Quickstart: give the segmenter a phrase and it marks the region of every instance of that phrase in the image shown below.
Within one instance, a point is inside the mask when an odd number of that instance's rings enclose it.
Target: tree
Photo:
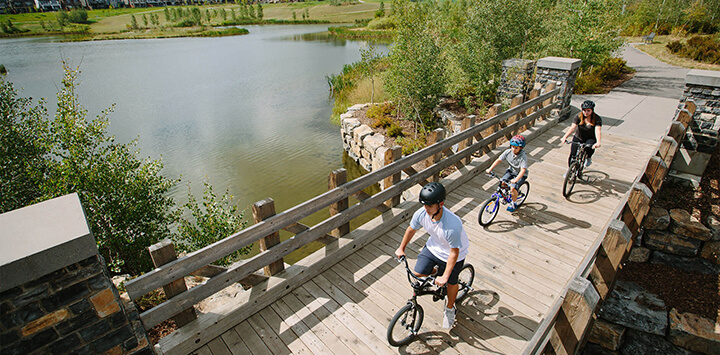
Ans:
[[[78,193],[100,253],[112,272],[138,275],[153,268],[146,248],[160,240],[190,238],[185,244],[195,247],[205,247],[201,243],[219,240],[245,227],[236,206],[231,205],[231,198],[227,193],[218,199],[209,185],[205,185],[202,207],[198,206],[195,199],[185,206],[192,216],[190,220],[182,219],[167,191],[177,183],[161,175],[162,164],[160,160],[141,159],[136,149],[136,141],[122,145],[106,132],[112,107],[92,119],[87,119],[87,112],[80,103],[75,91],[80,72],[63,63],[65,73],[57,99],[57,114],[50,119],[42,101],[37,107],[30,107],[30,100],[19,98],[12,85],[0,78],[0,174],[0,213],[70,193]],[[171,225],[179,223],[179,236],[171,233]],[[239,253],[246,253],[250,248],[243,248]],[[236,252],[228,260],[240,256]]]
[[[18,98],[12,83],[5,81],[4,76],[0,76],[0,213],[4,213],[33,203],[43,195],[40,186],[49,166],[44,157],[48,154],[47,147],[48,127],[44,119],[47,113],[42,104],[31,108],[31,100],[24,98]]]
[[[361,60],[358,67],[361,72],[363,76],[369,78],[371,82],[371,104],[374,103],[375,84],[376,66],[376,60],[381,57],[377,54],[376,49],[371,43],[368,47],[360,49],[361,55]]]
[[[131,21],[130,25],[129,25],[131,29],[135,30],[139,29],[139,24],[138,26],[137,20],[134,15],[133,13],[131,16]]]
[[[257,19],[262,20],[264,16],[263,10],[262,6],[260,2],[258,2],[257,5],[256,11],[256,15]]]

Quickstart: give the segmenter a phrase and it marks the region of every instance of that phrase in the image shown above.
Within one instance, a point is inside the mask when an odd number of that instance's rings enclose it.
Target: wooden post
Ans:
[[[347,183],[347,173],[346,169],[338,169],[330,173],[328,177],[328,189],[331,190],[336,188],[346,183]],[[333,216],[347,209],[349,205],[348,198],[343,199],[330,205],[329,210],[330,216]],[[335,229],[330,233],[335,237],[340,237],[349,233],[350,229],[349,223],[346,223]]]
[[[385,166],[390,164],[401,159],[402,157],[402,146],[393,146],[393,147],[385,151],[384,162]],[[401,180],[401,173],[399,172],[384,179],[384,188],[387,189],[397,183]],[[400,202],[400,195],[397,195],[384,203],[389,207],[393,207],[397,206]]]
[[[465,118],[461,122],[461,131],[464,131],[470,128],[474,123],[474,116],[470,116]],[[458,146],[458,152],[462,151],[472,144],[472,136],[466,140],[460,142]],[[463,160],[464,164],[469,164],[472,158],[472,154],[470,154]]]
[[[610,293],[616,278],[616,274],[625,255],[628,249],[628,244],[632,239],[632,234],[625,224],[621,220],[613,219],[609,225],[597,256],[590,273],[589,277],[602,300],[606,299]]]
[[[257,202],[252,206],[252,210],[255,223],[258,223],[271,217],[276,214],[275,210],[274,201],[271,197]],[[265,251],[280,243],[280,239],[279,232],[275,232],[259,240],[259,248],[261,252]],[[264,267],[264,272],[266,276],[271,276],[283,270],[284,268],[284,262],[282,258],[277,260]]]
[[[504,128],[513,123],[518,121],[522,117],[522,113],[514,116],[507,119],[506,121],[502,122],[500,126]],[[510,108],[517,107],[523,103],[523,99],[522,95],[516,95],[511,102]],[[505,136],[509,141],[513,135],[517,134],[519,127],[516,128],[516,129],[506,134]]]
[[[148,248],[153,263],[155,267],[159,267],[177,259],[176,253],[172,242],[168,240],[154,244]],[[186,291],[187,287],[183,277],[168,284],[163,286],[163,290],[168,300],[181,293]],[[181,327],[197,318],[194,307],[191,306],[172,317],[178,328]]]
[[[556,321],[554,327],[555,332],[551,338],[551,345],[556,354],[575,354],[578,347],[585,336],[589,327],[592,323],[594,312],[599,302],[599,295],[588,280],[581,277],[577,277],[572,281],[564,300]]]
[[[489,118],[491,118],[499,114],[501,108],[501,104],[495,104],[489,108],[488,113]],[[491,131],[486,135],[490,135],[498,131],[500,127],[499,123],[494,125],[489,129]],[[489,145],[490,150],[495,149],[499,144],[497,138],[494,142]]]
[[[444,129],[438,128],[428,134],[427,142],[427,146],[430,146],[440,141],[444,138],[443,135]],[[427,166],[431,166],[438,162],[441,158],[441,152],[432,156],[427,159]],[[432,175],[430,182],[435,182],[439,181],[439,173]]]
[[[530,93],[528,100],[532,100],[538,97],[540,93],[540,89],[533,89]],[[529,108],[525,113],[526,115],[530,115],[535,112],[539,108],[543,108],[542,104],[538,105],[536,105]],[[530,121],[527,126],[526,129],[534,126],[536,122],[536,118]]]

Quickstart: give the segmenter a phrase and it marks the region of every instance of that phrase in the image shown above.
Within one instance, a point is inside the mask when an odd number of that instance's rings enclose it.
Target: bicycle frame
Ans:
[[[513,201],[512,200],[509,183],[501,179],[498,175],[491,171],[489,175],[499,180],[500,182],[497,187],[496,192],[490,198],[500,199],[501,204],[507,204]]]
[[[433,301],[437,302],[438,301],[444,299],[447,293],[447,289],[446,286],[432,288],[433,287],[436,276],[419,277],[415,275],[413,271],[409,267],[406,257],[402,256],[400,260],[404,262],[407,274],[408,281],[413,289],[413,297],[407,302],[417,303],[416,299],[418,296],[429,295],[433,295]],[[428,290],[428,286],[432,287]]]

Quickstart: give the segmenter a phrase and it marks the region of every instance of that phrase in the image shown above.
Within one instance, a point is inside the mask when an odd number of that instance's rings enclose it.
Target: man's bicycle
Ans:
[[[483,203],[478,216],[478,221],[480,225],[485,226],[489,225],[497,215],[502,205],[505,205],[512,202],[512,200],[509,182],[501,179],[498,175],[491,171],[488,175],[499,180],[500,182],[495,193]],[[529,192],[529,184],[526,180],[518,189],[518,194],[516,204],[518,207],[523,204]]]
[[[402,256],[399,261],[404,262],[407,274],[408,280],[413,289],[413,296],[408,300],[406,305],[399,310],[392,319],[388,327],[387,334],[387,338],[390,345],[398,347],[410,343],[418,333],[424,318],[424,311],[421,305],[417,301],[417,296],[432,295],[435,302],[446,299],[447,291],[447,286],[438,287],[433,284],[437,275],[432,275],[425,277],[417,277],[409,267],[406,256]],[[469,263],[465,263],[459,275],[459,290],[456,298],[456,302],[460,302],[466,295],[474,289],[471,288],[475,275],[475,271],[473,266]]]
[[[584,143],[570,141],[566,141],[567,144],[579,145],[575,154],[571,160],[570,165],[565,175],[563,187],[563,196],[567,198],[571,193],[577,180],[582,178],[583,171],[587,157],[587,153],[585,148],[589,148],[593,145]]]

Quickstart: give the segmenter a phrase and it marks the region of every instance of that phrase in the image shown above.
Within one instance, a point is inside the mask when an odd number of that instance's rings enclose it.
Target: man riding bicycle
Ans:
[[[443,327],[449,330],[454,325],[456,312],[455,303],[459,288],[458,275],[462,269],[469,246],[469,239],[464,229],[460,218],[444,206],[446,192],[443,184],[432,182],[425,185],[421,190],[419,200],[423,205],[424,209],[419,209],[415,212],[399,246],[395,253],[398,258],[405,255],[405,249],[419,228],[425,228],[429,235],[428,241],[418,256],[414,271],[416,276],[423,277],[430,275],[436,268],[439,276],[435,279],[435,284],[439,286],[447,285],[447,303],[444,310]]]

